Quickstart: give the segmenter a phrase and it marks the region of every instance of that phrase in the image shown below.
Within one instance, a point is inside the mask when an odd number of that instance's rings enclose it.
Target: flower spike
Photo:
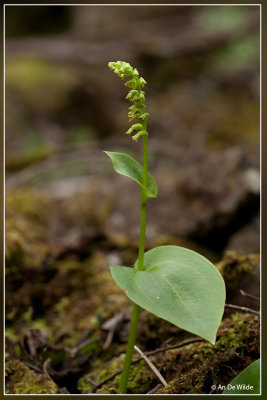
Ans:
[[[146,126],[146,122],[149,116],[150,115],[146,112],[145,97],[145,92],[141,88],[147,83],[143,78],[139,76],[139,73],[137,69],[132,67],[128,62],[118,61],[116,62],[109,62],[108,65],[114,72],[116,74],[123,79],[126,78],[130,78],[128,81],[124,83],[126,87],[130,87],[130,90],[126,97],[129,101],[133,102],[133,105],[129,107],[129,111],[128,116],[130,122],[136,120],[139,122],[134,124],[128,130],[125,134],[130,134],[137,130],[141,130],[131,138],[135,141],[138,141],[139,137],[147,135]]]

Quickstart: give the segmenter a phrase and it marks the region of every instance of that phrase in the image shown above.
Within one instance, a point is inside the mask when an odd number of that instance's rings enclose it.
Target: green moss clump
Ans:
[[[260,354],[259,318],[255,316],[247,314],[236,314],[230,319],[225,319],[222,323],[218,332],[216,345],[214,346],[206,342],[193,344],[177,350],[168,351],[165,355],[162,361],[168,369],[169,364],[177,364],[176,373],[178,377],[169,381],[167,375],[168,386],[159,390],[157,393],[162,394],[199,394],[210,393],[212,384],[216,382],[222,385],[226,385],[245,368],[252,362],[258,358]],[[219,391],[214,393],[221,393]]]
[[[124,359],[123,353],[121,356],[108,362],[105,366],[101,365],[95,365],[92,368],[92,372],[87,373],[83,377],[79,379],[78,384],[78,390],[83,394],[91,393],[97,385],[109,376],[122,368]],[[116,393],[116,391],[120,375],[119,374],[111,381],[113,385],[110,388],[109,385],[105,388],[105,393]]]
[[[39,265],[44,258],[48,251],[48,247],[46,243],[48,240],[49,230],[49,226],[51,222],[52,210],[53,210],[52,203],[43,192],[32,189],[23,190],[17,189],[6,196],[6,260],[7,274],[11,273],[14,277],[14,273],[22,271],[23,267],[29,265],[34,266]]]
[[[257,266],[259,265],[260,260],[258,254],[245,255],[240,252],[236,251],[227,251],[223,259],[218,263],[217,262],[217,267],[219,271],[222,275],[225,281],[239,280],[244,273],[255,274]]]
[[[52,208],[52,204],[51,202],[44,192],[36,189],[28,189],[27,190],[23,189],[17,189],[11,193],[6,196],[6,209],[7,217],[14,217],[14,212],[18,215],[22,215],[28,218],[32,221],[39,222],[43,223],[46,228],[47,224],[47,219],[51,213]]]
[[[78,383],[78,389],[84,394],[89,393],[101,382],[114,373],[122,368],[125,354],[121,354],[118,358],[113,359],[104,366],[100,365],[96,368],[92,367],[93,371],[83,376]],[[143,360],[138,363],[133,365],[130,371],[129,380],[127,388],[127,393],[130,394],[146,393],[148,387],[154,387],[157,383],[157,379]],[[119,385],[121,374],[119,374],[95,391],[96,394],[116,394]]]
[[[53,380],[49,378],[42,374],[38,374],[31,370],[24,364],[18,360],[13,360],[6,363],[7,394],[55,394],[59,393],[59,389]]]
[[[150,369],[144,361],[140,361],[140,362],[133,366],[132,370],[130,374],[129,383],[127,389],[127,393],[131,394],[146,393],[149,389],[147,388],[152,388],[158,384],[158,379]]]

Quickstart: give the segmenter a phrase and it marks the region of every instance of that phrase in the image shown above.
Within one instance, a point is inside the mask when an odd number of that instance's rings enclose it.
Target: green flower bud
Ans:
[[[130,134],[135,130],[141,129],[143,128],[142,124],[138,123],[137,124],[133,124],[128,130],[126,133],[126,134]]]
[[[136,143],[141,136],[146,136],[148,135],[147,131],[143,130],[141,131],[140,131],[136,134],[133,136],[132,135],[132,140],[136,141]]]

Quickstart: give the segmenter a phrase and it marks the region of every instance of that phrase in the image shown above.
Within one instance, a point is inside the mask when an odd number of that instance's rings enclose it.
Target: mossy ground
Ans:
[[[55,394],[59,392],[57,386],[53,380],[43,374],[38,374],[33,371],[29,368],[23,363],[18,360],[14,360],[7,362],[6,368],[7,394],[19,394],[23,395],[28,394]]]
[[[53,217],[54,213],[60,214],[58,207],[62,205],[36,190],[17,190],[8,195],[6,206],[6,353],[7,394],[46,394],[60,393],[65,386],[70,393],[85,393],[111,394],[117,391],[120,375],[102,385],[102,381],[122,367],[128,334],[131,305],[124,293],[114,284],[108,268],[111,258],[117,258],[124,265],[132,264],[135,260],[137,248],[129,242],[125,244],[101,234],[89,236],[71,246],[59,240],[51,240],[50,232],[54,222]],[[169,384],[161,389],[156,393],[209,393],[214,382],[226,384],[253,361],[259,357],[259,318],[248,314],[227,314],[219,329],[216,345],[212,346],[206,342],[193,344],[176,350],[170,350],[150,357]],[[150,351],[163,346],[167,343],[177,343],[189,338],[189,334],[143,310],[140,319],[137,345],[144,351]],[[245,275],[254,277],[258,262],[257,255],[245,256],[237,252],[231,252],[217,265],[225,279],[227,285]],[[158,384],[158,379],[142,360],[132,367],[127,393],[139,394],[148,392]],[[105,347],[109,330],[103,328],[104,323],[121,312],[123,316],[115,328],[110,345]],[[64,204],[63,226],[75,224],[72,207]],[[100,230],[102,220],[100,216],[95,225]],[[44,366],[49,360],[47,368],[45,375]],[[70,218],[66,210],[71,210]]]
[[[198,394],[211,392],[211,385],[216,384],[227,385],[237,375],[252,362],[258,358],[260,354],[259,318],[251,315],[244,315],[236,314],[230,319],[225,319],[222,323],[219,329],[215,346],[205,343],[199,343],[191,345],[183,350],[171,351],[181,366],[176,372],[176,376],[169,384],[166,388],[159,390],[159,393],[169,394],[173,393],[184,394],[189,393]],[[222,393],[218,389],[212,393]]]
[[[213,383],[227,385],[232,379],[252,362],[258,358],[260,342],[259,333],[259,318],[255,316],[236,314],[224,320],[219,329],[215,346],[205,342],[191,344],[179,349],[168,350],[150,357],[151,360],[168,382],[168,386],[159,390],[157,394],[197,394],[210,393]],[[82,394],[90,393],[94,391],[99,394],[116,393],[118,388],[120,374],[99,387],[100,383],[117,371],[121,369],[123,362],[123,354],[103,364],[97,360],[91,367],[91,371],[78,380],[78,387]],[[154,388],[159,382],[154,374],[145,363],[142,361],[132,366],[127,393],[132,394],[146,393]],[[221,393],[220,389],[214,393]]]

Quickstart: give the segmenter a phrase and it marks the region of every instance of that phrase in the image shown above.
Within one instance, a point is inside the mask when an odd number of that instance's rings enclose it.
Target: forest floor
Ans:
[[[151,360],[168,384],[165,388],[140,356],[135,353],[127,393],[186,394],[221,393],[218,384],[225,385],[260,356],[260,259],[260,187],[258,14],[250,9],[233,8],[235,25],[231,27],[229,15],[218,24],[217,8],[183,8],[160,14],[159,8],[141,18],[133,13],[129,22],[117,16],[118,24],[111,29],[109,24],[103,24],[102,37],[95,36],[92,40],[72,34],[14,38],[6,40],[6,258],[6,394],[116,394],[128,337],[131,302],[111,278],[109,264],[133,265],[138,255],[140,194],[135,183],[115,173],[103,150],[125,152],[141,161],[141,144],[135,144],[123,133],[128,129],[126,95],[121,82],[107,69],[107,62],[122,59],[135,64],[148,83],[146,91],[147,107],[149,111],[149,170],[158,183],[159,193],[157,199],[149,199],[146,250],[165,244],[179,245],[198,251],[214,263],[224,278],[227,292],[226,303],[245,308],[225,308],[215,346],[142,310],[138,330],[137,345]]]
[[[67,200],[53,198],[37,189],[18,189],[6,196],[6,349],[7,393],[116,393],[128,335],[131,303],[122,290],[117,287],[111,276],[109,269],[109,264],[134,265],[139,245],[126,236],[111,234],[103,226],[109,208],[96,197],[97,206],[91,206],[88,193],[77,197],[77,192]],[[131,374],[128,393],[147,393],[152,390],[158,393],[210,393],[212,383],[226,384],[253,361],[259,358],[260,337],[259,316],[234,309],[226,309],[218,332],[215,346],[172,325],[143,310],[139,324],[137,344],[145,353],[150,354],[153,363],[168,382],[168,386],[163,388],[155,375],[136,353]],[[259,310],[259,254],[246,255],[234,250],[225,253],[224,258],[215,264],[225,279],[227,291],[227,303]],[[203,247],[169,236],[148,240],[148,248],[161,244],[177,244],[203,251]],[[81,223],[87,218],[94,221],[95,230],[79,236],[74,230],[78,228]],[[77,216],[77,208],[82,212],[83,202],[87,205],[87,213]],[[57,237],[62,239],[57,241],[51,235],[52,230]],[[205,254],[214,257],[213,253],[206,250]],[[64,231],[69,233],[64,239]]]

